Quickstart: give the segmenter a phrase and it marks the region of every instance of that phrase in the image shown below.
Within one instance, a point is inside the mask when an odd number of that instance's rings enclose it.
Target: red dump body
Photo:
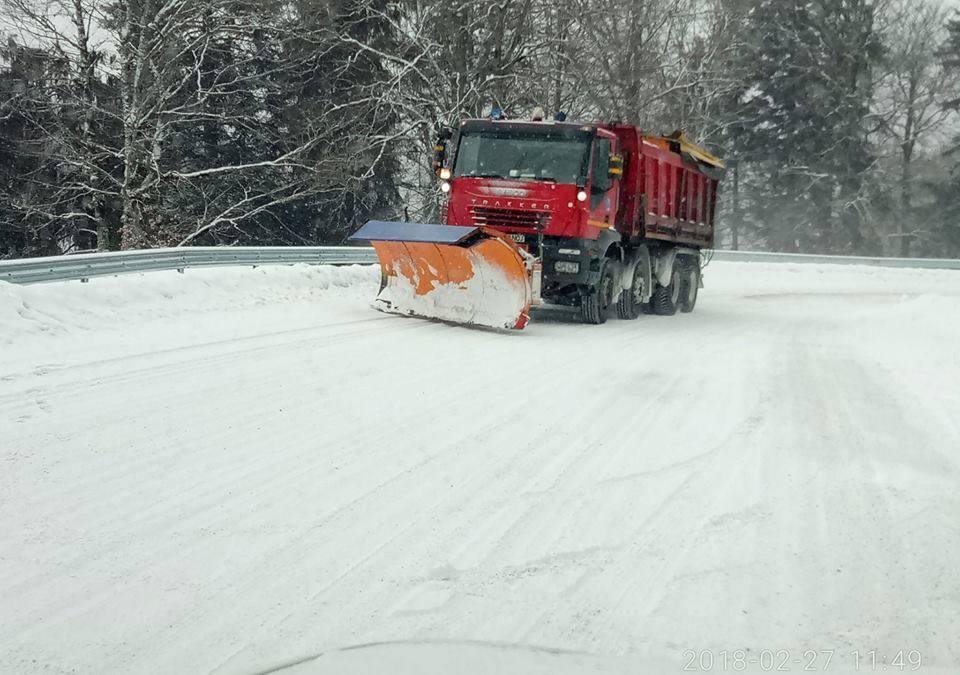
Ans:
[[[644,135],[637,127],[617,124],[596,124],[584,125],[550,122],[470,120],[461,125],[461,133],[551,134],[583,139],[589,156],[585,157],[582,178],[575,182],[502,177],[476,177],[457,173],[451,179],[446,222],[450,224],[487,226],[515,235],[535,235],[540,227],[546,237],[597,240],[604,230],[616,229],[627,242],[648,239],[708,248],[713,246],[719,167],[707,163],[709,155],[685,140]],[[611,180],[607,190],[596,191],[597,156],[608,153],[623,158],[622,175]]]
[[[626,234],[687,244],[709,248],[713,247],[718,184],[718,174],[691,156],[682,152],[680,142],[668,139],[642,135],[635,126],[615,126],[610,129],[617,137],[625,162],[620,191],[621,203],[617,218],[617,229]]]

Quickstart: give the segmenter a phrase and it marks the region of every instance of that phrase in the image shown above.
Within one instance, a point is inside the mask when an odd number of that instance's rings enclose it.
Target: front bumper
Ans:
[[[603,254],[600,249],[600,241],[588,239],[561,239],[545,238],[542,255],[543,265],[543,295],[547,297],[573,292],[578,287],[595,285],[599,280],[601,259]]]

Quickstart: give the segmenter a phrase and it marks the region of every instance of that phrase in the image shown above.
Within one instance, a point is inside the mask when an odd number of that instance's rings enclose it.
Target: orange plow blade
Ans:
[[[371,221],[350,238],[372,242],[382,269],[382,287],[374,305],[383,311],[493,328],[521,329],[527,324],[532,300],[529,258],[510,239],[499,233],[474,227],[414,224]]]

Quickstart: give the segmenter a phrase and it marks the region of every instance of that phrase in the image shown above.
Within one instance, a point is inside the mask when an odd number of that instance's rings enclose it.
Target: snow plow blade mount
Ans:
[[[348,239],[370,241],[378,256],[382,272],[381,290],[374,305],[382,311],[470,325],[521,330],[527,323],[532,299],[529,267],[526,256],[510,238],[498,232],[476,227],[377,221],[370,221]]]

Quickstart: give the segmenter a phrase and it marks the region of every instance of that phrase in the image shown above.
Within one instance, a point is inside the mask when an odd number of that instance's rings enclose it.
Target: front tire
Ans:
[[[601,262],[600,279],[596,287],[590,288],[581,298],[581,318],[584,323],[598,325],[606,322],[612,305],[614,301],[614,285],[616,281],[614,271],[614,265],[609,259],[605,259]]]

